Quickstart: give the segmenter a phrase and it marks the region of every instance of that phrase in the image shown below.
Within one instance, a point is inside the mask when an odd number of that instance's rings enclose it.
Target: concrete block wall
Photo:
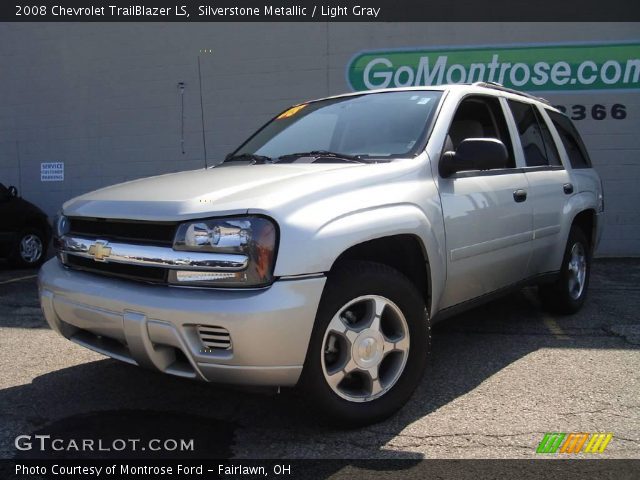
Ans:
[[[112,24],[107,23],[0,24],[0,183],[18,185],[22,195],[53,215],[66,199],[101,187],[139,177],[204,167],[198,69],[200,56],[208,164],[217,163],[251,133],[280,110],[293,103],[350,90],[344,75],[349,60],[361,50],[436,46],[638,40],[638,24],[469,24],[381,23],[377,24],[275,23]],[[629,119],[615,124],[585,120],[578,124],[606,186],[607,226],[600,251],[602,255],[640,255],[640,190],[636,187],[640,177],[640,94],[619,92],[605,95],[545,95],[555,104],[625,103]],[[65,162],[64,182],[40,182],[40,162]],[[184,82],[184,114],[178,82]]]

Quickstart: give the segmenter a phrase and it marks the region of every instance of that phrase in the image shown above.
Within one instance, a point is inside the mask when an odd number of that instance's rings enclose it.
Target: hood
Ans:
[[[349,163],[307,164],[221,165],[217,167],[169,174],[136,180],[108,187],[82,195],[66,202],[63,207],[64,215],[104,218],[123,218],[141,220],[178,220],[201,217],[208,214],[223,215],[243,214],[250,210],[267,210],[280,204],[293,202],[314,192],[320,195],[326,190],[345,189],[355,182],[359,183],[370,176],[372,181],[381,176],[388,178],[389,169],[398,170],[397,166],[408,162],[393,162],[385,164],[357,164]]]

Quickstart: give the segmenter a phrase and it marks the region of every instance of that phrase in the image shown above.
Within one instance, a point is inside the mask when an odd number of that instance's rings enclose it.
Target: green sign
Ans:
[[[348,66],[347,75],[351,87],[356,90],[399,87],[436,85],[451,83],[496,82],[508,87],[528,91],[557,91],[635,89],[640,88],[640,42],[620,44],[527,46],[378,51],[364,52],[354,57]]]

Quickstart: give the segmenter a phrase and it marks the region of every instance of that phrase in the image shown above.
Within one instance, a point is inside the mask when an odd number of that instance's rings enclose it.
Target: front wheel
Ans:
[[[570,231],[568,240],[559,277],[554,284],[539,285],[539,294],[543,306],[551,311],[563,314],[569,314],[577,312],[585,302],[590,275],[591,259],[590,247],[584,232],[578,226],[573,226]]]
[[[11,262],[14,266],[22,268],[32,268],[41,265],[46,257],[46,253],[47,247],[45,237],[38,229],[29,229],[22,232],[18,235],[17,241],[10,259]]]
[[[310,400],[334,423],[345,426],[357,426],[379,421],[391,415],[406,402],[419,382],[425,367],[430,343],[430,324],[423,298],[412,283],[401,273],[384,265],[368,262],[351,262],[331,273],[321,301],[304,368],[301,384]]]

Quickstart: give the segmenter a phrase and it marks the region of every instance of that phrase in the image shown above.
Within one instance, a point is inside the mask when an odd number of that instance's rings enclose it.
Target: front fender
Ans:
[[[418,206],[406,203],[381,206],[353,211],[330,220],[311,233],[298,232],[294,234],[290,231],[283,238],[276,268],[276,276],[298,275],[304,273],[328,272],[338,257],[344,252],[355,245],[379,238],[403,234],[410,234],[419,238],[427,255],[431,274],[430,282],[432,298],[432,313],[437,311],[438,300],[442,293],[446,272],[443,229],[441,225],[434,225]],[[441,214],[434,217],[441,220]]]

